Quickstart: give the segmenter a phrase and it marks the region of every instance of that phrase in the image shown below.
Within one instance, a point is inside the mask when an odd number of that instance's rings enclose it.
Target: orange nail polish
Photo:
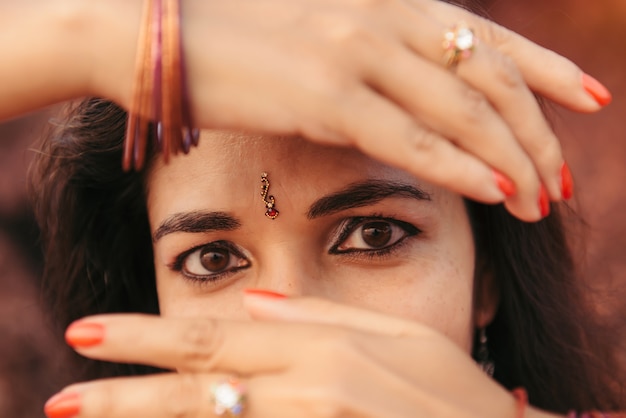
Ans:
[[[49,418],[72,418],[76,416],[80,413],[81,405],[81,395],[77,393],[59,393],[48,400],[44,407],[44,413]]]
[[[611,103],[612,99],[612,95],[608,89],[602,84],[597,80],[591,76],[583,73],[582,80],[582,84],[585,89],[601,106],[605,106]]]
[[[565,200],[570,199],[573,195],[573,179],[569,168],[566,162],[562,164],[561,171],[561,183],[562,195]]]
[[[104,340],[105,330],[102,324],[93,323],[78,321],[69,326],[65,334],[66,343],[73,347],[85,348],[99,345]]]
[[[546,188],[542,185],[540,190],[539,201],[539,206],[542,218],[544,218],[548,216],[550,212],[550,203],[548,194]]]
[[[510,197],[516,194],[516,189],[515,185],[509,178],[505,176],[497,170],[492,170],[496,182],[500,190],[504,193],[506,197]]]
[[[264,297],[278,299],[282,299],[287,298],[287,296],[283,294],[267,290],[261,289],[245,289],[244,292],[249,295],[261,296]]]

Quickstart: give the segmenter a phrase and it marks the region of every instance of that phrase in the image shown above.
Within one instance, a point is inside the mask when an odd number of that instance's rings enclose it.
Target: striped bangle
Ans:
[[[139,170],[144,166],[148,137],[154,136],[165,161],[168,162],[170,155],[181,151],[187,154],[191,147],[198,144],[199,131],[192,128],[192,118],[190,109],[187,78],[181,30],[181,0],[144,0],[144,6],[138,44],[132,99],[129,112],[124,146],[123,167],[126,172],[132,169]],[[149,128],[152,121],[152,135]]]

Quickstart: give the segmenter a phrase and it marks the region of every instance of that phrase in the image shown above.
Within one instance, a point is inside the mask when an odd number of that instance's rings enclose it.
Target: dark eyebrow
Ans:
[[[178,213],[170,216],[164,221],[160,225],[153,234],[153,241],[156,242],[165,235],[178,232],[194,233],[198,233],[214,231],[227,231],[239,228],[241,224],[239,220],[224,212],[211,212],[195,211],[191,212]]]
[[[311,219],[329,215],[337,212],[353,208],[361,207],[373,204],[390,197],[404,197],[416,199],[422,201],[431,201],[431,195],[423,190],[414,186],[398,182],[377,180],[370,180],[362,182],[356,183],[350,185],[344,189],[321,198],[312,204],[308,210],[307,217]]]

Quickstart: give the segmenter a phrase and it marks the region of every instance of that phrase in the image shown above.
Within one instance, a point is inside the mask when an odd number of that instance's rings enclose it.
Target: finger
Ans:
[[[484,45],[479,45],[471,59],[460,63],[457,69],[457,74],[475,88],[484,93],[497,112],[505,121],[515,136],[522,148],[530,158],[540,177],[542,184],[546,186],[550,196],[554,200],[560,200],[562,196],[560,170],[564,162],[559,141],[547,121],[536,98],[528,88],[515,65],[511,59]]]
[[[534,164],[505,121],[494,109],[485,95],[472,88],[453,74],[439,66],[415,56],[411,51],[403,47],[391,48],[386,51],[386,62],[393,62],[393,65],[374,65],[369,80],[377,90],[394,99],[411,114],[420,119],[431,129],[453,140],[463,150],[504,174],[516,184],[517,194],[510,199],[514,214],[524,220],[530,221],[539,219],[541,214],[537,201],[539,194],[540,180]],[[453,162],[449,162],[441,167],[451,169]]]
[[[524,79],[531,89],[564,106],[576,111],[587,112],[597,111],[610,102],[610,93],[601,86],[595,88],[596,92],[592,94],[586,89],[590,87],[590,82],[583,82],[586,77],[582,70],[572,62],[560,55],[536,44],[520,35],[484,18],[478,16],[458,7],[442,2],[423,2],[419,0],[411,0],[415,4],[419,4],[420,10],[426,10],[430,15],[450,28],[462,20],[473,28],[482,42],[510,57],[520,70]],[[430,58],[436,60],[437,55],[441,58],[441,41],[433,44]]]
[[[560,171],[563,164],[563,159],[559,142],[547,121],[535,97],[529,89],[521,73],[511,58],[495,50],[485,43],[479,42],[469,59],[463,60],[457,67],[456,75],[478,91],[482,92],[497,112],[501,116],[532,161],[551,198],[559,201],[562,196]],[[410,48],[421,54],[427,54],[438,63],[442,61],[443,51],[441,45],[441,34],[446,29],[432,21],[424,22],[425,27],[406,23],[401,27]],[[413,19],[424,20],[422,16],[409,8],[403,13]],[[430,34],[430,38],[422,35],[426,33]],[[433,38],[433,34],[438,34],[439,38]],[[433,50],[432,45],[438,45]]]
[[[66,341],[82,355],[91,358],[116,362],[141,364],[179,371],[235,373],[241,375],[252,373],[272,373],[282,371],[290,366],[295,356],[308,349],[306,342],[312,339],[334,338],[341,330],[315,325],[303,326],[295,324],[205,319],[201,318],[187,319],[164,318],[146,315],[103,315],[84,319],[71,324],[66,333]],[[93,335],[96,329],[99,335],[98,339],[85,339],[86,335]]]
[[[70,386],[47,402],[45,409],[48,416],[62,416],[57,412],[76,412],[76,414],[67,413],[63,416],[74,416],[82,418],[134,418],[139,417],[162,418],[185,417],[217,417],[211,387],[227,380],[230,376],[222,375],[184,374],[170,373],[146,376],[108,379]],[[245,404],[247,416],[255,416],[254,399],[247,399]],[[242,382],[245,388],[254,382]]]
[[[360,150],[376,159],[409,172],[421,179],[446,188],[476,200],[488,203],[502,202],[505,196],[494,180],[493,170],[477,158],[460,149],[433,131],[422,126],[405,110],[388,101],[375,92],[367,88],[362,88],[332,103],[333,111],[329,115],[328,126],[339,126],[341,136],[349,138]]]
[[[313,298],[291,298],[279,299],[266,297],[259,295],[246,293],[244,297],[244,306],[255,320],[276,320],[294,322],[302,322],[331,325],[356,329],[361,331],[397,337],[414,336],[423,336],[431,332],[428,328],[414,321],[360,308],[339,304],[325,299]]]

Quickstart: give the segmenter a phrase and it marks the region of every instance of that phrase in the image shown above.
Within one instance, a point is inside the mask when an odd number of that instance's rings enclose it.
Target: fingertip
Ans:
[[[99,345],[103,342],[105,335],[105,328],[103,324],[83,320],[79,320],[71,324],[67,329],[65,333],[65,339],[68,345],[74,348],[84,348],[93,347]]]
[[[601,83],[596,79],[588,74],[582,72],[582,83],[583,87],[588,94],[593,98],[600,107],[604,107],[608,105],[612,102],[612,95],[610,91]]]
[[[244,295],[253,296],[264,298],[273,299],[283,299],[287,298],[287,295],[277,292],[271,290],[263,289],[249,288],[244,290]]]
[[[504,194],[507,198],[515,195],[517,191],[516,192],[516,187],[512,180],[507,177],[498,171],[493,169],[493,175],[497,184],[499,188]]]
[[[250,316],[254,319],[279,319],[284,318],[287,316],[285,312],[285,302],[291,299],[284,294],[264,289],[245,289],[243,292],[243,305]]]

